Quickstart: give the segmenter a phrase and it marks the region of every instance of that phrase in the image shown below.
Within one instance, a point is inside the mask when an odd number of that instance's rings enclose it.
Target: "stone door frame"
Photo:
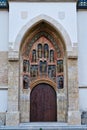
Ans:
[[[21,30],[18,34],[16,38],[15,43],[10,43],[9,44],[8,61],[8,108],[6,116],[6,125],[17,125],[20,123],[20,119],[19,94],[19,88],[20,90],[19,83],[19,62],[20,56],[19,58],[21,44],[24,37],[28,30],[32,28],[32,26],[42,20],[44,20],[48,22],[53,28],[57,30],[61,37],[66,47],[67,59],[67,73],[68,95],[68,108],[67,112],[68,112],[67,120],[68,124],[80,124],[81,122],[81,118],[79,110],[78,101],[79,97],[77,96],[79,95],[78,90],[78,68],[77,64],[78,56],[77,46],[74,46],[74,43],[72,43],[68,34],[61,24],[60,25],[57,21],[50,17],[45,15],[41,15],[39,16],[34,18],[27,23]],[[10,46],[14,44],[14,46],[15,47],[11,48],[12,47]],[[58,93],[57,96],[59,96]],[[14,123],[13,121],[14,119]]]

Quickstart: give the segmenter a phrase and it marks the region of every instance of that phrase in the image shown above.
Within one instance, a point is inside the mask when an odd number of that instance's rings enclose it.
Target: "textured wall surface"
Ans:
[[[8,52],[0,52],[0,86],[4,86],[2,87],[7,86],[8,86]]]

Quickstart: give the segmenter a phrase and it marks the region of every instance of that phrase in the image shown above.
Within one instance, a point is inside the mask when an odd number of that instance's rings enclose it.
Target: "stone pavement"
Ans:
[[[87,125],[78,125],[72,126],[74,125],[68,125],[65,123],[56,123],[52,122],[46,123],[48,122],[44,123],[38,123],[40,122],[36,123],[22,123],[18,126],[0,126],[0,130],[87,130]]]

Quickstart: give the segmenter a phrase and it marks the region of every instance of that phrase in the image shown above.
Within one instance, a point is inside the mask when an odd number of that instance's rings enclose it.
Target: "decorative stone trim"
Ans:
[[[17,51],[9,51],[8,54],[8,60],[11,61],[18,61],[19,59],[19,52]]]
[[[44,78],[41,80],[42,79],[34,81],[32,84],[30,84],[31,87],[29,88],[33,89],[33,87],[34,87],[38,84],[42,83],[46,83],[52,86],[56,92],[56,83],[55,83],[52,81],[45,78]]]

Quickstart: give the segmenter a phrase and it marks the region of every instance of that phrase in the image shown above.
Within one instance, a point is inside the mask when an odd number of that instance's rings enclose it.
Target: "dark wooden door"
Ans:
[[[50,85],[43,83],[44,84],[40,84],[35,87],[32,91],[30,95],[30,121],[33,122],[47,122],[56,121],[57,119],[57,108],[56,97],[56,93],[52,87]]]

